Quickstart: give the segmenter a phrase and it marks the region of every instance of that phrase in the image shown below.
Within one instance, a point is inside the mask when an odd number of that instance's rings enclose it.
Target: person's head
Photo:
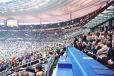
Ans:
[[[111,48],[112,46],[110,41],[109,41],[106,43],[107,47]]]
[[[94,41],[93,40],[92,45],[96,45],[96,41]]]
[[[15,72],[10,76],[18,76],[20,75],[16,72]]]
[[[21,76],[29,76],[29,73],[27,71],[23,71],[21,74]]]
[[[97,45],[97,49],[100,49],[104,46],[103,45],[100,41]]]
[[[35,72],[42,71],[42,65],[41,64],[37,64],[35,67]]]
[[[86,42],[82,42],[82,45],[86,45]]]

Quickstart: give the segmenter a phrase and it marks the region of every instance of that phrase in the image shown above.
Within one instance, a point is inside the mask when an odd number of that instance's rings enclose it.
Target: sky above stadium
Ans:
[[[12,1],[13,0],[0,0],[0,4],[1,3]]]

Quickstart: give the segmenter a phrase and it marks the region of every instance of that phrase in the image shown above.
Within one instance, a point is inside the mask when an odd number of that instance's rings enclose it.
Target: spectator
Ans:
[[[44,76],[43,70],[42,69],[42,65],[38,64],[35,66],[35,70],[36,76]]]
[[[23,71],[21,74],[21,76],[29,76],[29,73],[27,71]]]
[[[11,75],[14,76],[19,76],[19,73],[15,72]]]
[[[110,49],[110,50],[107,57],[108,59],[107,63],[109,64],[109,68],[110,66],[113,70],[114,68],[114,43],[112,43],[112,49]]]
[[[97,52],[97,57],[101,59],[105,57],[107,57],[108,51],[109,51],[109,47],[104,43],[100,43],[100,47],[101,47]]]

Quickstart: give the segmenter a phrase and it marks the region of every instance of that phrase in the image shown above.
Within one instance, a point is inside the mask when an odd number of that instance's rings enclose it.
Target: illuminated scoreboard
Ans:
[[[17,26],[18,26],[18,20],[7,20],[6,23],[7,26],[12,26],[10,27]]]

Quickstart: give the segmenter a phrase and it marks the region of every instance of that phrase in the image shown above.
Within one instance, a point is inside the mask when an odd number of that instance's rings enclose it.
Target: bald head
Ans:
[[[29,73],[27,71],[23,71],[21,75],[22,76],[29,76]]]
[[[16,72],[15,72],[11,75],[14,76],[18,76],[20,75]]]

